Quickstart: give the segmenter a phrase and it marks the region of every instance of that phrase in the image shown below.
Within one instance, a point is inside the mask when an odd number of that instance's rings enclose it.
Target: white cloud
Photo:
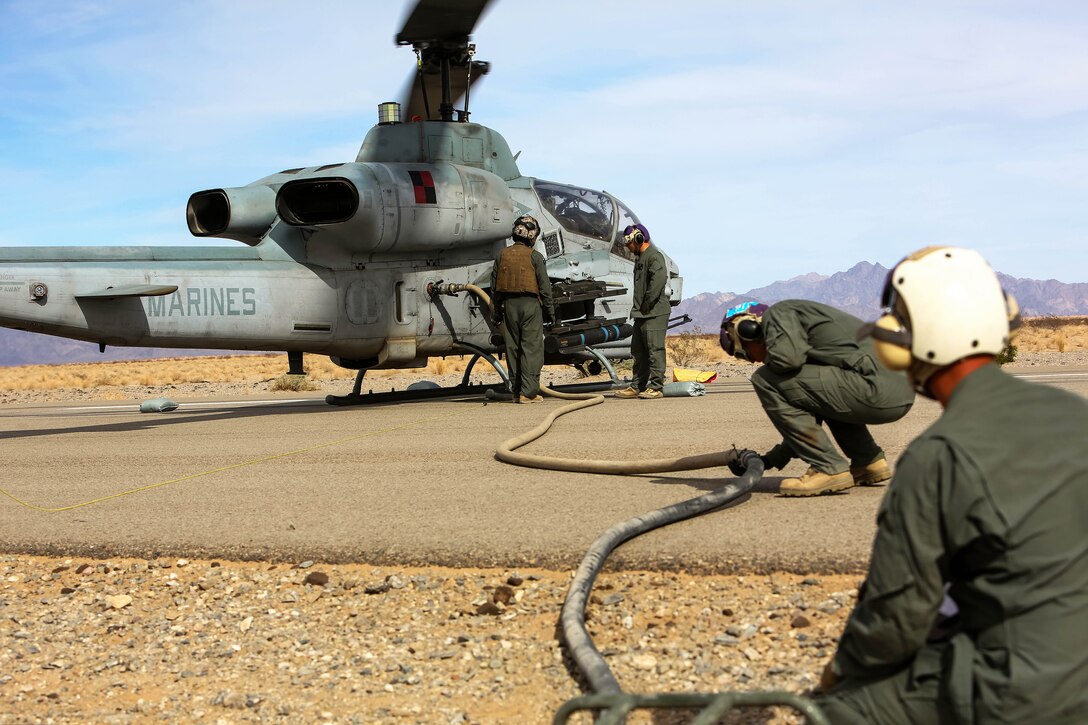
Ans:
[[[1088,222],[1082,201],[1088,188],[1088,142],[1083,131],[1088,102],[1088,7],[1079,2],[970,1],[866,4],[828,0],[758,2],[555,1],[531,13],[512,0],[496,0],[477,29],[478,57],[495,65],[473,93],[473,118],[504,134],[525,173],[611,191],[633,207],[687,274],[689,291],[740,290],[811,271],[833,273],[863,259],[890,264],[912,248],[947,239],[982,248],[998,268],[1011,274],[1081,281],[1088,266]],[[413,53],[392,43],[409,3],[336,1],[149,4],[132,0],[58,2],[0,4],[0,94],[11,101],[0,109],[0,214],[12,243],[71,243],[76,232],[89,243],[188,242],[182,211],[189,192],[220,185],[239,185],[283,168],[351,159],[373,121],[377,103],[398,96],[414,63]]]

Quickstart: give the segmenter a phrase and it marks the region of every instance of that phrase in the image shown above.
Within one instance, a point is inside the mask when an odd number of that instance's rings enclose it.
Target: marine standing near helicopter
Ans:
[[[765,364],[753,373],[751,381],[764,410],[784,440],[762,456],[766,467],[781,469],[797,456],[811,466],[800,478],[784,478],[779,492],[787,496],[808,496],[848,489],[856,484],[871,485],[892,478],[884,453],[866,426],[900,420],[911,408],[915,396],[906,378],[879,365],[870,341],[857,342],[856,335],[863,321],[827,305],[807,300],[786,300],[770,306],[751,302],[726,310],[719,339],[724,350],[737,358]],[[847,458],[837,452],[822,427],[826,424]]]
[[[994,364],[1019,322],[1016,307],[985,260],[973,250],[934,246],[912,254],[893,268],[884,291],[885,316],[869,327],[881,362],[891,369],[905,370],[916,390],[942,404],[942,416],[906,448],[880,508],[867,578],[832,659],[821,678],[821,708],[833,723],[905,723],[1088,722],[1088,565],[1084,532],[1088,518],[1088,467],[1084,444],[1088,423],[1088,402],[1068,392],[1012,378]],[[958,610],[953,621],[938,621],[946,593]]]
[[[502,326],[514,403],[532,403],[544,401],[540,394],[540,377],[544,356],[544,324],[552,325],[555,315],[551,283],[548,277],[543,256],[533,248],[540,229],[535,217],[524,215],[515,221],[512,231],[513,244],[503,249],[493,267],[491,282],[495,323]]]
[[[628,225],[623,233],[627,249],[637,256],[634,272],[632,309],[633,331],[631,346],[633,361],[633,384],[614,393],[616,398],[654,399],[663,397],[664,375],[666,363],[665,339],[671,305],[668,290],[668,269],[664,254],[652,242],[647,229],[642,224]]]

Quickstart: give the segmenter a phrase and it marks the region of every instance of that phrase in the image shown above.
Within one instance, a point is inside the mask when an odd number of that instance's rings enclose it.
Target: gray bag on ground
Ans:
[[[705,394],[705,386],[701,383],[694,381],[686,382],[674,382],[665,384],[662,389],[664,397],[693,397],[700,396]]]
[[[140,406],[140,413],[157,412],[167,412],[172,411],[178,408],[178,403],[167,398],[156,398],[143,401]]]

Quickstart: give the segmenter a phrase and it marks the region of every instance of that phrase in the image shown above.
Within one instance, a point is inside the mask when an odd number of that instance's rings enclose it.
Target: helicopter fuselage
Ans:
[[[630,288],[633,264],[619,240],[624,226],[639,220],[609,194],[522,176],[505,141],[497,132],[474,123],[424,122],[380,124],[370,130],[354,162],[287,170],[235,189],[213,189],[192,194],[186,213],[190,230],[195,236],[229,238],[244,244],[238,247],[53,247],[0,249],[0,325],[116,346],[267,350],[326,354],[347,367],[418,367],[429,357],[477,350],[496,351],[495,329],[481,300],[474,295],[438,296],[431,291],[438,284],[487,286],[494,257],[507,242],[513,218],[529,212],[538,218],[543,232],[537,243],[554,281],[594,280],[615,289]],[[560,310],[560,317],[628,317],[630,295],[618,295]],[[629,355],[627,339],[601,345],[609,358]],[[670,260],[673,304],[680,301],[682,281]]]

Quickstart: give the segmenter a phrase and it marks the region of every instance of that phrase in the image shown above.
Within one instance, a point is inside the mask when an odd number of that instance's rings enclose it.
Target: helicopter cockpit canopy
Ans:
[[[600,241],[609,246],[612,253],[633,259],[633,255],[626,249],[622,237],[622,231],[627,225],[638,223],[638,219],[630,209],[607,193],[547,181],[535,180],[534,187],[543,207],[553,216],[566,231]]]

